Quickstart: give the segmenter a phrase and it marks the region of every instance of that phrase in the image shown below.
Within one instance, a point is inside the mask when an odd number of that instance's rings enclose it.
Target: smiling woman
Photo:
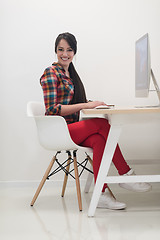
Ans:
[[[55,51],[57,54],[58,62],[52,64],[52,66],[46,69],[40,80],[43,91],[46,111],[46,115],[60,115],[64,117],[68,125],[68,128],[72,139],[77,145],[93,148],[93,169],[95,181],[96,181],[105,145],[107,140],[110,127],[107,119],[101,118],[95,118],[79,121],[79,113],[81,109],[88,109],[103,105],[107,105],[103,102],[98,101],[88,102],[86,98],[85,90],[80,78],[73,65],[72,61],[77,51],[77,42],[75,37],[69,33],[61,33],[57,38],[55,44]],[[122,209],[126,207],[125,203],[118,202],[111,194],[106,183],[104,184],[100,201],[98,206],[102,208],[118,209]],[[128,166],[124,158],[118,145],[113,158],[113,162],[120,175],[127,174],[133,174],[133,170]],[[149,184],[145,183],[129,183],[122,187],[135,191],[146,191],[151,188]]]

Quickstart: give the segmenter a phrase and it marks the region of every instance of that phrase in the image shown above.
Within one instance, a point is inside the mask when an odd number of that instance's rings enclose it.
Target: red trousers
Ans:
[[[104,150],[109,131],[110,127],[109,123],[108,123],[107,119],[101,118],[91,118],[93,119],[89,119],[77,122],[70,124],[68,124],[68,127],[72,140],[78,145],[86,147],[89,147],[93,149],[93,168],[95,182],[97,177],[100,165]],[[117,146],[112,160],[120,175],[127,173],[130,169],[125,160],[118,145]],[[102,191],[104,191],[107,186],[105,183]]]

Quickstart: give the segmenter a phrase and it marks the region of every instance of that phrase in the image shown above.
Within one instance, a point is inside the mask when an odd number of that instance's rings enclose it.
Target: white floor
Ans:
[[[87,213],[90,200],[92,193],[92,189],[89,194],[85,194],[82,188],[83,211],[79,213],[75,187],[68,187],[64,198],[61,197],[61,188],[59,187],[45,185],[36,202],[34,207],[30,207],[30,202],[36,189],[35,187],[0,187],[0,240],[37,240],[58,240],[56,239],[65,240],[143,240],[156,240],[160,239],[160,183],[153,183],[153,191],[145,193],[133,193],[120,188],[116,185],[110,186],[118,199],[127,203],[127,209],[118,211],[97,209],[94,219],[87,217]]]

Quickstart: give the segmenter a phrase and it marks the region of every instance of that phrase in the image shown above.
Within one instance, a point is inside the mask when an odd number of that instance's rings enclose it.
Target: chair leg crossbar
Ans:
[[[65,192],[68,176],[69,175],[75,179],[76,183],[77,194],[79,207],[79,210],[82,211],[82,204],[80,187],[79,178],[82,174],[84,170],[86,170],[93,174],[93,172],[89,169],[86,166],[89,160],[92,166],[92,161],[89,155],[86,154],[87,156],[85,160],[81,163],[77,162],[77,159],[76,154],[77,150],[74,150],[73,153],[73,159],[70,151],[66,151],[67,154],[68,152],[68,157],[61,165],[59,162],[57,158],[57,156],[60,152],[58,151],[54,157],[52,159],[41,181],[33,198],[31,204],[31,206],[33,206],[44,184],[46,180],[47,179],[48,179],[53,175],[57,173],[62,170],[65,172],[63,185],[62,192],[61,196],[63,197]],[[57,162],[58,166],[51,174],[50,172],[51,170],[55,161]],[[74,164],[74,168],[70,170],[69,171],[70,166],[73,162]],[[78,173],[78,167],[83,167],[79,175]],[[75,176],[71,174],[74,170]]]
[[[67,170],[68,166],[72,164],[74,161],[72,157],[71,158],[71,154],[70,151],[67,151],[68,155],[68,159],[66,160],[61,164],[58,160],[57,157],[55,160],[59,166],[51,173],[48,175],[47,179],[48,181],[50,177],[55,174],[61,171],[62,170],[63,170],[65,174],[69,175],[73,178],[75,179],[75,177],[71,174],[74,170],[74,168],[69,171]],[[92,171],[86,167],[87,164],[89,160],[88,157],[89,157],[88,154],[84,161],[81,162],[83,163],[81,163],[77,161],[77,167],[80,167],[78,166],[82,167],[82,169],[80,173],[79,172],[79,177],[81,176],[84,170],[86,170],[91,173],[93,174],[93,171]],[[56,152],[59,153],[61,152]],[[67,165],[66,163],[67,161]]]

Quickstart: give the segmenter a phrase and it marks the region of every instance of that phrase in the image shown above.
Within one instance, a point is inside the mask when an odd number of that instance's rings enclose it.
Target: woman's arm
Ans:
[[[91,109],[101,105],[107,105],[103,102],[99,101],[91,101],[93,102],[81,103],[69,105],[61,105],[61,116],[69,115],[79,111],[83,109]]]
[[[51,67],[50,67],[48,68],[47,68],[41,78],[41,83],[43,91],[45,104],[46,110],[46,115],[59,115],[64,116],[72,114],[78,112],[82,109],[89,109],[94,108],[100,105],[107,105],[103,102],[99,101],[89,101],[86,103],[81,103],[68,105],[60,104],[59,103],[57,99],[57,94],[58,80],[56,75],[53,71]],[[62,94],[61,98],[64,97]]]
[[[51,67],[48,67],[44,72],[40,80],[40,83],[42,87],[44,99],[45,107],[46,111],[46,115],[60,115],[61,108],[61,104],[58,103],[57,99],[57,95],[58,81],[57,77],[55,73]]]

